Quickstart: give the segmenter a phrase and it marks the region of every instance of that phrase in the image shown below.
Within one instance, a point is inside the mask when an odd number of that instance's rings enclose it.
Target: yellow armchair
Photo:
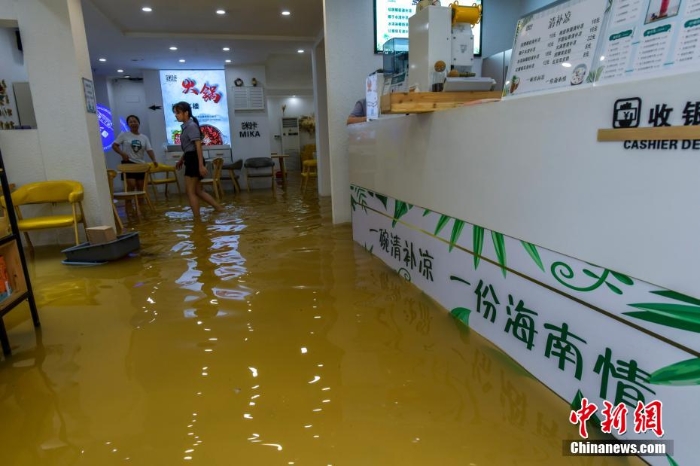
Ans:
[[[86,228],[85,217],[82,205],[82,201],[84,197],[84,192],[82,184],[76,181],[61,180],[56,182],[52,180],[30,183],[20,187],[11,194],[17,217],[19,230],[23,232],[30,248],[33,248],[28,232],[36,230],[71,227],[74,229],[76,245],[80,243],[78,232],[78,224],[82,222],[84,230]],[[65,214],[49,215],[27,218],[22,215],[21,206],[41,204],[57,204],[60,203],[71,203],[72,214]],[[6,208],[5,200],[3,196],[0,200],[2,207]]]

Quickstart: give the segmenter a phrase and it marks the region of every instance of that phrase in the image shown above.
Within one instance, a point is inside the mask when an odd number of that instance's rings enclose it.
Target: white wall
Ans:
[[[290,90],[289,94],[302,93],[301,89],[310,91],[313,89],[312,68],[310,50],[305,50],[304,54],[290,55],[271,55],[265,64],[267,81],[266,85],[268,90]]]
[[[328,127],[330,167],[330,177],[333,219],[333,223],[345,223],[350,221],[350,191],[348,159],[348,139],[346,121],[356,101],[365,95],[365,77],[383,65],[382,56],[373,54],[374,44],[373,0],[324,0],[325,61],[328,104]]]
[[[318,193],[322,196],[328,196],[331,194],[330,181],[330,167],[328,125],[327,88],[326,76],[325,53],[325,40],[321,39],[318,44],[314,47],[312,64],[313,64],[316,123],[316,138],[318,170]]]
[[[522,0],[521,11],[521,16],[525,15],[550,4],[555,2],[551,0]]]
[[[4,80],[7,86],[7,90],[10,101],[10,106],[14,115],[10,118],[5,118],[6,121],[13,120],[17,126],[19,123],[18,113],[12,86],[14,82],[26,82],[28,79],[23,54],[18,50],[16,45],[15,28],[4,28],[0,27],[0,64],[2,64],[0,68],[0,80]]]
[[[268,97],[267,101],[268,109],[268,115],[270,123],[270,139],[271,151],[281,153],[281,140],[275,137],[281,134],[282,105],[287,105],[283,116],[289,118],[293,117],[297,118],[310,115],[315,112],[313,96],[301,96]],[[300,130],[300,148],[309,143],[315,143],[315,138],[312,138],[306,131]]]

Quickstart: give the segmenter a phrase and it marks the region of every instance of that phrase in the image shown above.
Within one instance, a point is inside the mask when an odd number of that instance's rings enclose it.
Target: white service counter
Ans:
[[[663,401],[665,439],[674,439],[674,459],[680,464],[693,464],[700,455],[696,417],[700,416],[700,377],[685,377],[700,366],[700,286],[696,264],[700,263],[700,215],[695,214],[700,202],[700,152],[692,141],[638,145],[621,142],[597,143],[597,130],[611,128],[618,99],[637,99],[641,126],[649,126],[657,109],[671,109],[669,124],[682,127],[689,116],[687,109],[700,100],[696,87],[700,73],[693,73],[551,93],[421,115],[395,116],[348,127],[353,236],[356,242],[415,284],[476,332],[486,337],[569,403],[584,396],[603,409],[603,401],[628,403],[630,427],[637,402]],[[623,439],[657,439],[652,432],[636,434],[632,428]],[[652,465],[668,465],[666,457],[645,457]],[[623,376],[626,366],[641,370],[629,381]]]

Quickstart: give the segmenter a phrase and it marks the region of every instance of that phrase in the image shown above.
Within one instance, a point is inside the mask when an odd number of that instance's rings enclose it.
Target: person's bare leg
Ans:
[[[198,180],[196,190],[197,188],[197,196],[212,206],[218,213],[224,210],[222,206],[209,194],[203,190],[202,184]]]
[[[198,178],[193,177],[185,176],[185,184],[186,192],[190,206],[192,210],[193,215],[196,220],[200,220],[200,213],[199,198],[197,192],[197,188],[199,185],[201,190],[201,185]]]

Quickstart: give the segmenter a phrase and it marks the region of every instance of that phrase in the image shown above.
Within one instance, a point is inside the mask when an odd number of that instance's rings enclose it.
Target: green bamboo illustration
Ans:
[[[474,263],[474,269],[476,270],[478,267],[482,252],[483,248],[484,228],[475,225],[473,228],[473,241]]]
[[[445,215],[441,215],[436,226],[435,232],[434,235],[437,236],[441,230],[445,227],[451,218],[451,217]]]
[[[472,311],[463,307],[458,307],[453,309],[450,313],[453,317],[468,327],[469,327],[469,317]]]
[[[401,201],[395,200],[395,206],[394,217],[392,223],[392,227],[394,227],[399,219],[409,211],[410,211],[413,206]]]
[[[538,252],[536,246],[530,243],[524,241],[520,241],[526,251],[530,256],[538,267],[544,272],[545,271],[544,266]]]
[[[465,225],[465,222],[454,218],[454,223],[453,228],[450,239],[449,251],[452,251],[458,240]]]
[[[672,299],[677,302],[669,303],[636,303],[628,305],[637,309],[641,309],[641,311],[634,311],[622,313],[625,315],[642,320],[670,327],[693,332],[700,333],[700,300],[692,297],[668,290],[655,290],[650,293]]]
[[[652,373],[649,379],[650,383],[658,385],[685,386],[700,385],[700,358],[692,358],[662,368]]]
[[[504,235],[495,231],[491,231],[492,238],[493,242],[495,248],[498,261],[501,267],[502,272],[504,277],[506,277],[507,272],[506,268],[507,264],[506,257],[506,253]]]
[[[668,461],[670,466],[680,466],[671,456],[667,454],[666,457]]]

